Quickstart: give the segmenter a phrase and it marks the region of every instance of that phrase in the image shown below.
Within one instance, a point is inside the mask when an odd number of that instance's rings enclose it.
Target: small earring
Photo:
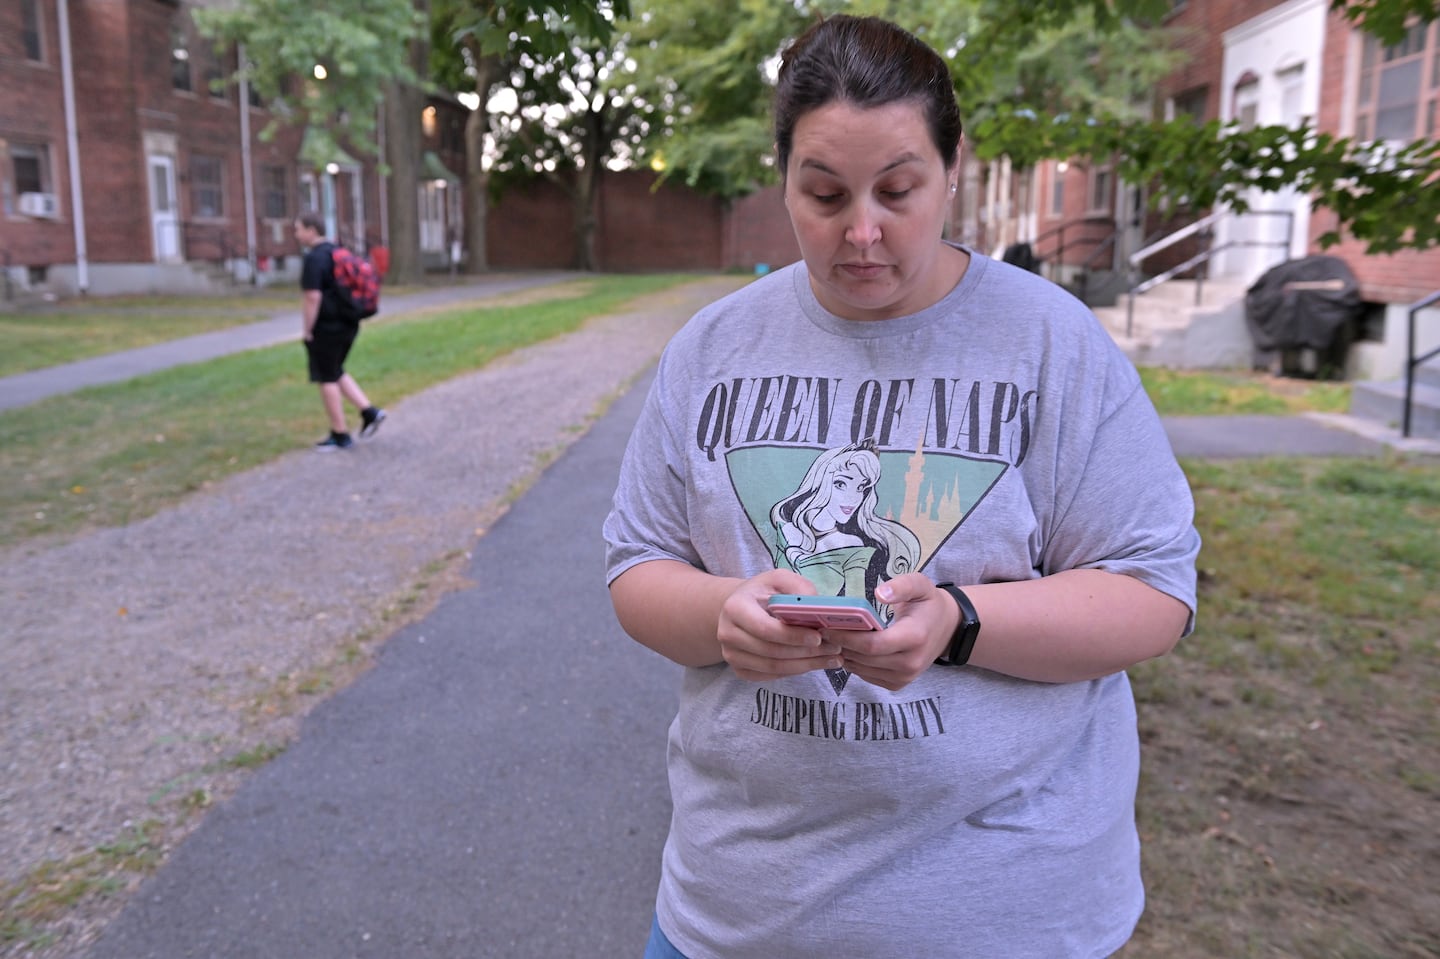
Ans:
[[[957,185],[952,183],[949,188],[951,194],[955,194],[957,191]]]

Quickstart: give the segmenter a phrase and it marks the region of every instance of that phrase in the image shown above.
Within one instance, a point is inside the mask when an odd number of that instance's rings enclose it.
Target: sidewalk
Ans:
[[[84,388],[118,382],[179,365],[201,362],[217,357],[300,339],[299,294],[297,289],[295,307],[275,312],[268,320],[43,369],[0,378],[0,410],[12,409]],[[574,278],[576,273],[554,272],[486,277],[468,283],[383,299],[380,316],[470,301]]]
[[[669,810],[665,765],[665,733],[676,706],[680,669],[625,637],[614,618],[603,579],[600,527],[613,488],[596,477],[613,477],[647,383],[643,380],[591,427],[476,544],[465,575],[472,585],[448,595],[428,617],[387,639],[372,670],[312,711],[285,752],[255,772],[232,799],[214,809],[105,930],[85,959],[276,959],[615,957],[640,955],[648,932]]]

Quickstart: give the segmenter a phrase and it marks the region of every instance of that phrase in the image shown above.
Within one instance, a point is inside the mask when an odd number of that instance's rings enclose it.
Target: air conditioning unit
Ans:
[[[59,215],[58,198],[52,193],[25,192],[18,195],[18,212],[23,215],[38,218],[56,219]]]

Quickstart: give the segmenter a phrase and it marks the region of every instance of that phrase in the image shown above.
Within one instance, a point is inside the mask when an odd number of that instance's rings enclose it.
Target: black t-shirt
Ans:
[[[328,241],[321,241],[306,251],[302,263],[300,285],[303,291],[317,290],[321,291],[321,302],[316,322],[316,326],[345,327],[353,325],[344,320],[336,308],[334,286],[333,244]]]

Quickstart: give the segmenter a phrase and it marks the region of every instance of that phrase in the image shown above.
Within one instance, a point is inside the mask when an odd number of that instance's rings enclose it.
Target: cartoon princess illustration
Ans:
[[[919,540],[907,527],[876,514],[876,487],[882,471],[874,440],[868,440],[822,452],[812,463],[798,489],[771,507],[770,519],[780,536],[775,565],[786,566],[807,577],[823,595],[863,596],[875,606],[874,589],[879,582],[914,570],[920,555]]]

